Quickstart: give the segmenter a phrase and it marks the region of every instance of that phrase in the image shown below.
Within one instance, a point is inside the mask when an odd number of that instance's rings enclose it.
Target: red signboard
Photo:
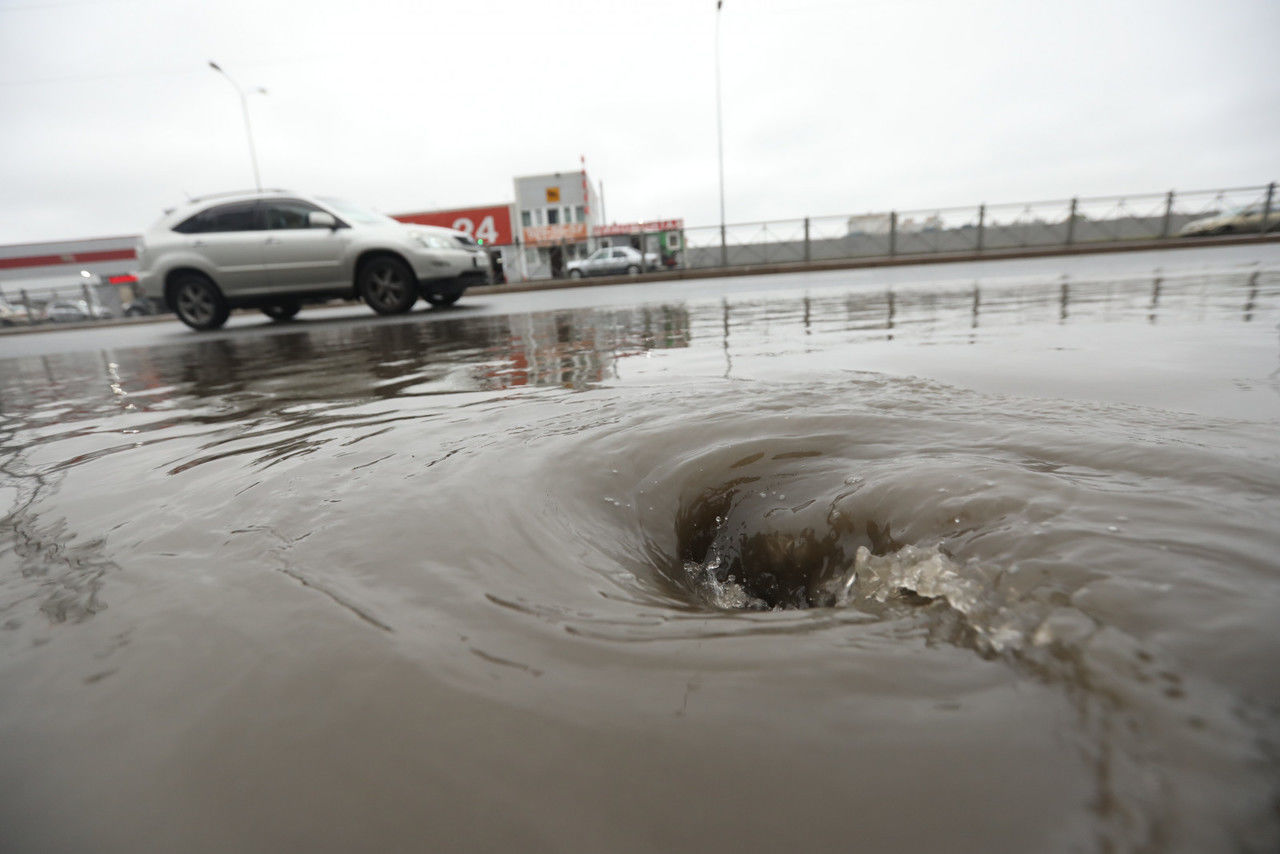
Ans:
[[[592,230],[592,235],[598,237],[602,236],[625,235],[643,232],[650,233],[682,230],[684,226],[683,219],[670,219],[668,220],[657,220],[640,223],[629,223],[595,226]]]
[[[510,245],[513,241],[510,212],[508,204],[483,207],[394,215],[394,219],[403,222],[444,227],[463,231],[487,245]]]
[[[587,225],[580,223],[564,223],[552,225],[525,227],[523,231],[525,245],[530,246],[543,246],[584,241],[587,237]]]

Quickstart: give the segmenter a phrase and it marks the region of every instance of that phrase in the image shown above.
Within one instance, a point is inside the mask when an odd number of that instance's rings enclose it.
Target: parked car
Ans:
[[[642,256],[639,251],[631,247],[612,246],[599,248],[585,259],[568,262],[567,272],[570,277],[577,278],[595,275],[637,274],[645,270],[653,271],[661,269],[661,260],[656,253],[646,253]]]
[[[280,191],[222,194],[198,199],[165,214],[142,236],[137,247],[139,284],[148,295],[160,295],[184,323],[198,331],[222,327],[233,307],[256,307],[277,321],[293,317],[304,303],[339,298],[361,298],[380,315],[408,312],[420,296],[435,306],[453,305],[469,286],[488,280],[488,257],[482,250],[461,245],[462,232],[431,226],[405,224],[341,200]]]
[[[478,280],[473,284],[491,284],[494,280],[494,273],[492,259],[489,252],[485,250],[475,238],[465,232],[449,229],[437,229],[441,231],[446,232],[452,236],[455,242],[469,252],[477,259],[478,265],[484,275],[483,281]]]
[[[54,322],[80,322],[101,319],[109,319],[113,317],[113,313],[108,309],[102,306],[90,303],[83,299],[60,300],[47,305],[44,312],[44,319]]]
[[[1179,236],[1198,236],[1237,233],[1250,233],[1263,231],[1264,206],[1260,203],[1196,219],[1184,225],[1178,232]],[[1267,218],[1266,231],[1280,230],[1280,212],[1272,208]]]
[[[46,319],[53,322],[80,322],[93,319],[93,313],[86,300],[63,300],[54,302],[48,305],[45,311]]]
[[[9,303],[6,299],[0,298],[0,326],[26,325],[31,323],[31,318],[27,309],[24,305],[17,305]]]
[[[149,316],[157,313],[157,312],[151,301],[144,296],[123,305],[123,317]]]

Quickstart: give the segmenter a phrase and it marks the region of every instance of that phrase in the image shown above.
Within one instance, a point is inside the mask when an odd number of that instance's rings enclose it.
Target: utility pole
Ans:
[[[721,241],[721,266],[727,266],[727,249],[725,219],[723,143],[721,97],[720,42],[720,28],[721,12],[723,0],[717,0],[716,12],[715,45],[716,116],[717,120],[717,129],[719,176],[720,235]]]
[[[224,76],[235,89],[240,97],[253,170],[256,190],[261,191],[262,187],[260,179],[255,147],[251,127],[246,94],[242,87],[214,61],[210,60],[208,64],[214,70]],[[266,89],[258,87],[253,91],[266,94]]]

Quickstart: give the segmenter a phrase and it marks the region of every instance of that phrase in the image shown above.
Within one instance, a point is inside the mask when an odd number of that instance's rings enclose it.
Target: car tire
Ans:
[[[175,313],[183,323],[198,331],[209,331],[221,327],[226,321],[230,312],[228,304],[215,283],[205,276],[197,273],[184,273],[177,277],[172,286],[172,303]]]
[[[638,275],[641,271],[638,265],[633,264],[626,267],[626,273],[629,275]]]
[[[463,294],[457,293],[437,294],[429,293],[424,297],[429,304],[436,307],[447,307],[452,305],[458,301]]]
[[[569,271],[569,277],[578,279],[583,278],[584,274],[580,269],[574,269]]]
[[[357,275],[357,289],[366,304],[376,312],[383,315],[401,314],[409,311],[418,298],[418,283],[411,269],[401,259],[388,255],[374,257],[362,264]]]
[[[287,321],[293,318],[300,311],[301,305],[299,301],[295,300],[284,300],[279,302],[261,307],[261,311],[267,316],[273,320],[279,322]]]

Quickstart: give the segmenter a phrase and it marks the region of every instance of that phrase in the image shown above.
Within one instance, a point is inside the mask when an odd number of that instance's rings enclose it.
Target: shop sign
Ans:
[[[648,233],[674,231],[682,230],[684,226],[683,219],[656,220],[639,223],[630,223],[595,226],[592,230],[592,235],[596,237],[626,235],[644,232]]]
[[[496,205],[476,208],[396,215],[395,219],[402,222],[438,226],[462,231],[487,245],[509,245],[514,241],[509,205]]]
[[[556,203],[560,202],[560,188],[558,187],[547,187],[545,191],[546,199],[547,203]]]
[[[587,237],[587,226],[583,223],[566,223],[562,224],[527,227],[523,228],[524,242],[530,246],[554,245],[563,242],[571,243],[584,241]]]

